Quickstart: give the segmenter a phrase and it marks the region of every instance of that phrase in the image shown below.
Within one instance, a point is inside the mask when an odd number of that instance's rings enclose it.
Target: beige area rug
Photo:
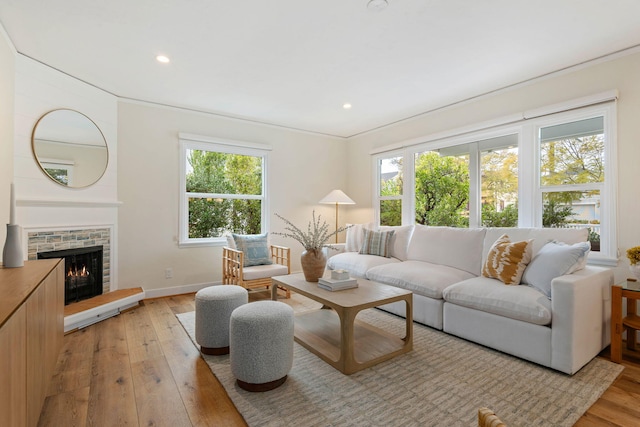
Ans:
[[[230,369],[229,356],[203,356],[228,393],[249,426],[477,426],[477,408],[484,406],[492,408],[509,427],[558,426],[572,426],[624,370],[622,366],[599,358],[594,359],[574,376],[569,376],[463,340],[414,323],[414,351],[349,376],[344,375],[296,343],[294,347],[294,363],[285,385],[266,393],[251,393],[238,388]],[[376,309],[360,312],[358,318],[402,336],[404,332],[404,319]],[[176,315],[194,342],[194,312]],[[294,294],[290,303],[298,312],[310,307],[308,298]]]

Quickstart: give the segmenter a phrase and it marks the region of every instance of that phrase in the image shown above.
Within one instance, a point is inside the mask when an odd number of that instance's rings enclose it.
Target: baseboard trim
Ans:
[[[215,285],[220,285],[222,284],[221,280],[216,282],[213,282],[178,286],[167,288],[153,289],[145,290],[146,297],[147,299],[164,297],[197,292],[198,291],[203,288]]]

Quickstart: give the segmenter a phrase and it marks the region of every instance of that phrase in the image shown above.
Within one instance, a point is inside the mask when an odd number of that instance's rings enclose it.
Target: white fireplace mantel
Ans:
[[[124,203],[120,201],[88,200],[73,200],[51,199],[20,199],[16,200],[16,206],[33,207],[65,207],[80,208],[87,207],[85,208],[102,207],[108,208],[115,207],[119,207]]]

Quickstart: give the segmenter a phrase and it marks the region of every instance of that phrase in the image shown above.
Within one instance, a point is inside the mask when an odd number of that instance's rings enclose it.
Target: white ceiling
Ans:
[[[229,1],[211,0],[0,0],[0,20],[18,52],[121,97],[170,105],[342,137],[351,136],[597,58],[640,45],[640,0],[390,0],[387,8],[377,13],[367,9],[367,0],[236,0]],[[159,64],[154,57],[161,53],[172,58],[169,65]],[[354,106],[348,111],[341,107],[346,101]]]

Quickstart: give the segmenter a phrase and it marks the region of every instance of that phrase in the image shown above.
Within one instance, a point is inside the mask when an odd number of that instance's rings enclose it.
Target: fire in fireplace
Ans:
[[[94,246],[89,247],[43,252],[37,254],[38,259],[64,258],[65,262],[65,305],[103,294],[103,246]]]

